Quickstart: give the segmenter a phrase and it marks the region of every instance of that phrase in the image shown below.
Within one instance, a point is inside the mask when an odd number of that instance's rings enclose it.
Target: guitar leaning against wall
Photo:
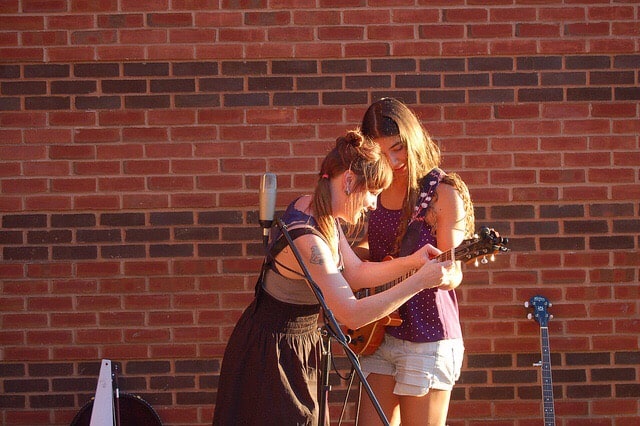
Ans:
[[[437,261],[458,260],[466,263],[475,260],[476,267],[481,263],[488,263],[487,257],[493,260],[493,255],[510,250],[506,246],[508,240],[499,236],[494,230],[487,227],[482,227],[479,234],[462,242],[459,246],[443,253],[436,257]],[[344,334],[350,337],[349,347],[353,350],[356,355],[370,355],[379,347],[383,340],[386,326],[399,326],[402,321],[396,313],[390,315],[355,330],[343,328]],[[415,273],[412,271],[397,279],[371,289],[360,290],[355,293],[357,298],[361,298],[384,291],[394,286]],[[476,259],[482,258],[481,262]]]
[[[548,327],[548,322],[553,316],[548,313],[547,308],[553,305],[543,296],[535,295],[529,301],[525,302],[524,307],[533,307],[533,313],[528,313],[527,317],[530,319],[534,318],[538,323],[540,327],[541,343],[541,361],[533,366],[540,366],[542,373],[542,391],[544,422],[544,426],[555,426],[555,415],[553,389],[552,382],[550,349]]]

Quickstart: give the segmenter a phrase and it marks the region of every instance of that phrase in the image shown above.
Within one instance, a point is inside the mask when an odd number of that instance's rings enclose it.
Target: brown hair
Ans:
[[[367,191],[376,192],[386,188],[390,185],[393,177],[391,168],[386,158],[382,153],[380,147],[364,136],[357,130],[352,130],[337,138],[335,147],[326,155],[322,163],[319,174],[320,177],[313,198],[313,206],[319,230],[329,243],[335,257],[337,255],[338,237],[336,233],[335,220],[332,210],[332,205],[330,179],[349,170],[353,173],[354,179],[351,188],[353,195],[350,199],[354,209],[359,207]]]
[[[363,135],[374,140],[381,137],[398,136],[403,146],[407,151],[407,159],[408,181],[407,196],[404,201],[401,227],[396,244],[397,248],[406,231],[407,224],[417,201],[420,190],[419,186],[421,178],[435,168],[440,167],[441,157],[440,149],[427,132],[411,109],[401,102],[393,98],[382,98],[371,105],[364,114],[361,129]],[[475,230],[475,220],[472,201],[467,186],[457,174],[453,173],[445,176],[443,182],[454,186],[460,194],[464,203],[466,216],[465,227],[466,237],[471,237]]]

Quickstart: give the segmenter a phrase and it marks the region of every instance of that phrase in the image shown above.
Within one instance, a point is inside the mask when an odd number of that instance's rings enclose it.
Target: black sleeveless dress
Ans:
[[[213,426],[259,425],[302,425],[317,426],[319,419],[319,388],[321,360],[321,345],[318,327],[320,304],[308,305],[286,303],[271,296],[261,287],[266,271],[270,267],[267,259],[256,287],[256,296],[250,306],[246,309],[236,325],[228,343],[222,363],[213,422]],[[294,208],[295,200],[288,208],[281,219],[286,225],[305,223],[307,232],[317,233],[315,220]],[[279,240],[276,234],[270,244],[270,253],[274,256],[273,250]]]

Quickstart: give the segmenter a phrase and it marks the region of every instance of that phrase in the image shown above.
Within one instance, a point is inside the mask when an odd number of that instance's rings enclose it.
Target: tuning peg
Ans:
[[[483,256],[480,262],[483,264],[487,264],[489,262],[486,257],[487,256]]]
[[[474,266],[477,267],[479,266],[479,262],[477,258],[474,260]]]
[[[492,262],[495,261],[495,255],[493,254],[491,254],[490,259]]]
[[[525,301],[524,303],[524,307],[527,308],[529,307],[529,301]]]
[[[528,313],[527,316],[528,319],[532,319],[533,317],[534,316],[530,313]]]
[[[548,305],[548,307],[552,307],[553,306],[551,302],[549,302]]]
[[[554,315],[552,314],[548,316],[550,317],[548,318],[553,319],[554,317]]]

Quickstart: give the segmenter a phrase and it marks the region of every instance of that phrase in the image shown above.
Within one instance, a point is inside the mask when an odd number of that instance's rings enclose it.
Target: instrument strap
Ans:
[[[420,192],[414,211],[402,240],[399,252],[399,256],[405,256],[411,254],[417,249],[417,245],[420,237],[420,231],[424,223],[424,217],[438,185],[444,176],[444,172],[437,168],[435,168],[422,178]]]

